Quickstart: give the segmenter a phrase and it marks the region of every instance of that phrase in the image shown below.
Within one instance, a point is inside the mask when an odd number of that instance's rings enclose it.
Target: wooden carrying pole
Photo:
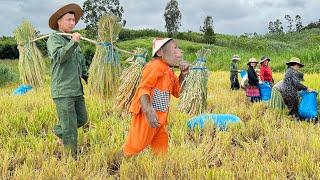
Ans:
[[[89,39],[84,37],[80,37],[81,40],[84,40],[93,44],[97,45],[101,45],[103,43],[100,43],[94,40]],[[135,55],[135,53],[121,49],[118,49],[120,48],[114,46],[115,49],[121,52],[133,55]],[[47,38],[51,35],[49,34],[42,36],[38,38],[32,40],[31,42],[33,42],[43,39]],[[65,36],[72,36],[72,34],[68,33],[55,33],[57,34]]]

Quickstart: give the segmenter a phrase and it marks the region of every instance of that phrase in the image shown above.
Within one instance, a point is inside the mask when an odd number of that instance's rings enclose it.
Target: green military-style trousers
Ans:
[[[84,98],[83,96],[76,96],[78,97],[73,97],[55,98],[53,99],[56,105],[57,112],[59,120],[58,124],[54,126],[54,132],[57,136],[63,140],[64,147],[71,150],[72,155],[75,156],[77,153],[77,144],[78,134],[77,130],[80,126],[81,127],[87,123],[87,121],[88,117],[86,108]]]

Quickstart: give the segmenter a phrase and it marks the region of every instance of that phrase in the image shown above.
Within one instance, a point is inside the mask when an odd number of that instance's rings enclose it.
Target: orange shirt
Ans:
[[[149,95],[151,99],[152,106],[156,111],[159,122],[162,126],[167,124],[167,118],[169,110],[170,94],[178,98],[179,97],[180,87],[179,81],[177,77],[167,63],[160,58],[155,58],[147,64],[142,71],[142,77],[140,83],[136,92],[133,98],[129,111],[134,115],[141,113],[140,97],[145,94]]]

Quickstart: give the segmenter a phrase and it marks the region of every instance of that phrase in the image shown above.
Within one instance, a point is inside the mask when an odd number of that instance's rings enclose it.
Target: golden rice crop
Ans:
[[[120,59],[118,51],[113,45],[117,40],[120,32],[122,28],[122,26],[119,22],[117,17],[113,15],[106,15],[101,17],[99,21],[98,32],[98,42],[104,42],[96,47],[96,51],[94,56],[92,62],[91,66],[89,70],[89,78],[88,82],[90,91],[90,94],[96,94],[102,97],[106,97],[108,98],[116,96],[116,92],[119,86],[119,80],[121,67],[120,66]]]
[[[182,111],[192,115],[204,113],[207,107],[207,90],[208,72],[207,68],[205,64],[210,53],[210,51],[211,50],[202,48],[202,49],[197,52],[197,59],[195,62],[188,75],[183,82],[181,86],[182,86],[182,92],[180,98],[179,106]]]
[[[35,43],[36,42],[31,42],[32,40],[36,38],[36,31],[32,24],[27,21],[23,21],[21,25],[14,31],[14,35],[18,45],[19,55],[19,64],[20,78],[23,84],[27,84],[37,88],[38,87],[42,86],[44,81],[44,76],[45,66],[43,57],[40,51],[37,47]]]
[[[86,96],[86,103],[91,126],[88,133],[79,128],[79,148],[81,152],[77,161],[64,156],[60,157],[63,150],[56,142],[56,138],[52,130],[57,120],[54,104],[50,96],[50,87],[48,83],[37,91],[32,91],[23,96],[11,97],[12,90],[16,85],[10,84],[0,90],[0,174],[2,179],[319,179],[320,175],[320,125],[304,122],[298,122],[287,116],[287,111],[269,109],[263,102],[253,104],[246,101],[245,91],[230,91],[229,86],[229,72],[212,72],[208,77],[207,113],[225,113],[237,115],[244,123],[239,125],[229,126],[227,131],[218,131],[212,126],[205,127],[203,131],[189,131],[186,123],[191,116],[179,110],[177,100],[173,98],[170,102],[169,122],[167,129],[170,135],[168,155],[157,157],[148,148],[137,157],[119,159],[117,153],[121,150],[128,132],[130,121],[129,117],[122,117],[112,112],[113,102],[108,100],[101,104],[98,96]],[[319,80],[320,74],[305,74],[305,83],[314,89],[320,90]],[[273,75],[276,82],[282,78],[283,74],[275,73]],[[88,94],[88,87],[84,86],[85,94]]]
[[[129,108],[131,104],[132,99],[141,79],[141,75],[142,69],[144,66],[146,62],[147,50],[142,48],[137,48],[135,51],[135,55],[126,60],[132,63],[130,67],[129,67],[123,71],[120,78],[121,84],[118,90],[117,99],[117,108],[121,110],[126,113],[130,112],[129,111]]]

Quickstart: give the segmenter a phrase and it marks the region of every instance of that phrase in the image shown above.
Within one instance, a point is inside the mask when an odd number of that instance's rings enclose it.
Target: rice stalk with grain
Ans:
[[[179,100],[179,108],[184,112],[190,115],[195,115],[200,114],[205,112],[207,108],[207,93],[208,75],[208,71],[206,66],[206,62],[210,54],[210,50],[202,48],[196,53],[197,57],[196,61],[193,64],[189,74],[188,75],[182,83],[181,87],[183,87]]]
[[[113,44],[118,40],[118,36],[121,30],[122,30],[122,26],[117,17],[113,15],[105,15],[100,18],[98,28],[98,42],[105,42],[97,45],[96,49],[89,72],[89,78],[88,82],[89,90],[90,94],[94,94],[98,95],[103,98],[108,98],[115,97],[117,90],[119,86],[119,80],[121,68],[120,63],[120,56],[118,51]]]
[[[121,76],[120,78],[121,84],[118,90],[117,99],[117,105],[116,103],[117,108],[121,110],[125,113],[129,113],[129,108],[131,104],[132,100],[133,97],[141,79],[141,76],[142,70],[146,62],[147,49],[137,48],[135,51],[135,55],[127,59],[127,61],[133,63],[128,68],[123,71]]]
[[[40,51],[32,40],[37,37],[36,36],[36,31],[32,24],[27,21],[23,21],[21,25],[14,31],[14,35],[15,39],[17,42],[19,54],[19,66],[20,78],[23,84],[31,85],[36,88],[39,87],[43,86],[45,77],[45,65],[44,61],[43,56]]]

